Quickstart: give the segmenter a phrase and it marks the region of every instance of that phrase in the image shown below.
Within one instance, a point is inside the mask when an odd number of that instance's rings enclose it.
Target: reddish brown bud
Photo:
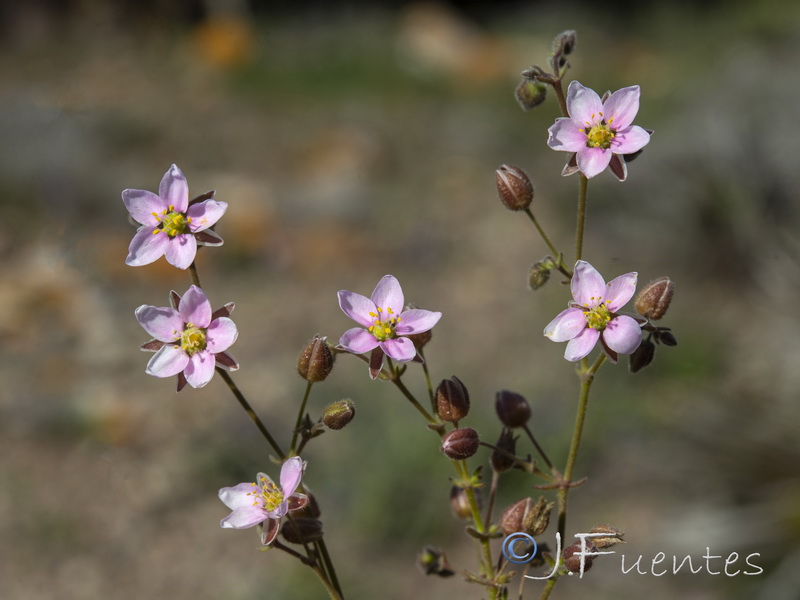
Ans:
[[[581,556],[581,546],[580,542],[576,542],[564,549],[563,554],[564,564],[568,571],[575,573],[581,572],[581,558],[583,558],[583,572],[588,571],[592,565],[594,557],[585,555]],[[585,553],[595,552],[596,548],[587,540]]]
[[[336,430],[341,429],[351,422],[355,415],[355,410],[354,403],[348,398],[333,403],[327,406],[323,412],[322,420],[325,425],[331,429]]]
[[[315,335],[313,339],[305,346],[301,352],[297,365],[298,373],[305,379],[310,382],[320,382],[325,380],[332,370],[334,362],[334,357],[327,344],[326,338]]]
[[[496,393],[496,411],[499,419],[506,427],[513,428],[520,427],[526,424],[531,415],[530,405],[522,395],[507,390],[503,390]]]
[[[480,443],[479,437],[476,431],[471,428],[461,428],[448,432],[442,440],[441,451],[447,456],[453,460],[461,460],[466,459],[474,455],[478,450]]]
[[[514,467],[516,463],[513,457],[516,453],[516,438],[510,429],[504,428],[498,440],[495,444],[496,448],[492,453],[490,461],[493,469],[499,473],[509,470]]]
[[[468,390],[464,385],[457,377],[454,376],[449,379],[442,380],[436,391],[436,398],[437,414],[442,420],[450,422],[455,422],[460,420],[467,416],[470,406],[470,402]]]
[[[305,517],[294,517],[284,522],[281,528],[281,533],[285,540],[295,544],[310,543],[320,540],[323,536],[322,523],[317,519]]]
[[[513,211],[525,210],[531,203],[534,196],[534,191],[532,183],[526,173],[519,167],[507,165],[502,165],[496,172],[496,184],[500,198],[505,207]]]
[[[657,320],[663,317],[670,305],[674,291],[674,282],[667,277],[662,277],[647,284],[640,292],[637,296],[635,303],[635,308],[639,314],[651,320]]]

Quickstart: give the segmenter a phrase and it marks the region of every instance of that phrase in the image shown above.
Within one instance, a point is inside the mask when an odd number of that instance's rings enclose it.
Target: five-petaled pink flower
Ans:
[[[634,294],[637,280],[637,272],[632,272],[619,276],[607,284],[595,268],[586,261],[577,261],[570,285],[574,301],[544,328],[544,335],[556,342],[568,341],[564,357],[570,361],[577,361],[587,356],[599,339],[604,352],[615,363],[619,354],[632,354],[641,343],[641,324],[630,316],[617,314],[618,310],[628,302]]]
[[[156,353],[147,364],[146,373],[158,377],[178,376],[178,392],[188,383],[193,387],[198,388],[205,386],[213,376],[216,365],[231,370],[238,370],[238,363],[226,350],[234,343],[238,335],[236,326],[229,316],[235,306],[232,302],[212,313],[211,306],[204,292],[199,287],[192,285],[182,298],[174,291],[170,293],[171,307],[159,307],[143,305],[136,309],[135,315],[142,327],[154,338],[143,345],[140,349]]]
[[[631,124],[639,109],[640,87],[634,86],[623,88],[601,99],[595,91],[585,87],[575,80],[568,87],[567,106],[569,117],[560,117],[549,129],[548,145],[555,150],[575,153],[564,168],[563,175],[568,175],[580,170],[588,179],[596,176],[608,167],[620,181],[625,181],[627,174],[625,160],[619,156],[639,152],[649,141],[651,133],[641,127]]]
[[[295,492],[299,486],[306,463],[296,456],[284,462],[280,475],[280,489],[269,476],[259,472],[257,478],[259,483],[241,483],[233,487],[219,489],[219,499],[232,510],[231,514],[221,520],[220,524],[223,528],[246,529],[268,521],[261,529],[261,544],[268,545],[273,541],[278,533],[280,520],[287,512],[302,509],[308,502],[308,496]]]
[[[345,314],[362,326],[347,330],[341,337],[339,344],[347,351],[356,354],[371,352],[370,363],[370,377],[376,378],[381,369],[384,353],[396,361],[408,361],[417,359],[417,350],[412,341],[405,336],[426,332],[434,327],[441,317],[441,313],[418,309],[403,310],[404,304],[404,296],[398,280],[391,275],[386,275],[379,281],[370,298],[348,291],[343,290],[338,292],[339,305]]]
[[[227,203],[209,199],[213,192],[205,194],[190,202],[187,182],[181,170],[174,163],[161,180],[158,195],[146,190],[127,189],[122,192],[122,199],[132,218],[141,225],[130,243],[126,264],[133,266],[148,265],[164,255],[169,263],[181,269],[187,269],[195,259],[198,244],[213,246],[222,245],[223,241],[216,233],[209,229],[220,219],[227,209]]]

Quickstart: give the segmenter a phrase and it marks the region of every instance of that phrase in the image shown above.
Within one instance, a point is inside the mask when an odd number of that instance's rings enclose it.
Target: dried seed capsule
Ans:
[[[322,522],[317,519],[306,517],[295,517],[284,522],[281,528],[281,533],[285,540],[295,544],[310,543],[320,540],[323,536]]]
[[[436,391],[437,414],[442,420],[450,422],[455,422],[460,420],[467,416],[470,406],[470,402],[468,390],[465,386],[457,377],[454,376],[449,379],[443,380],[439,385]]]
[[[517,438],[510,429],[504,428],[498,440],[495,445],[497,449],[493,451],[490,461],[493,469],[499,473],[509,470],[516,464],[513,457],[516,453],[516,442]]]
[[[334,357],[327,344],[326,338],[315,335],[313,339],[305,346],[301,352],[297,365],[298,373],[305,379],[310,382],[320,382],[325,380],[332,370],[334,362]]]
[[[550,514],[554,506],[554,502],[549,502],[542,496],[535,502],[529,497],[518,501],[506,508],[501,518],[500,525],[503,532],[507,535],[517,532],[522,532],[537,536],[544,532],[549,524]]]
[[[348,398],[333,403],[327,406],[323,412],[322,420],[325,425],[331,429],[336,430],[341,429],[351,422],[355,415],[355,410],[354,403]]]
[[[662,277],[647,284],[637,296],[635,303],[635,307],[638,313],[646,318],[653,320],[657,320],[663,317],[670,305],[674,291],[674,282],[667,277]]]
[[[513,211],[525,210],[531,203],[534,196],[534,188],[528,176],[521,168],[509,165],[502,165],[496,172],[496,183],[500,199],[506,208]]]

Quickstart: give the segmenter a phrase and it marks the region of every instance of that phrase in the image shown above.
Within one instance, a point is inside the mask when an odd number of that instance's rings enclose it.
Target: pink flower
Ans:
[[[609,167],[614,175],[622,182],[627,178],[626,161],[619,156],[636,153],[649,143],[650,132],[638,126],[631,125],[639,109],[640,87],[636,86],[625,87],[601,99],[597,93],[573,80],[568,87],[567,101],[568,117],[559,118],[549,129],[548,145],[555,150],[574,153],[561,175],[569,175],[579,170],[588,178],[594,177]]]
[[[563,311],[544,328],[544,335],[556,342],[568,341],[564,357],[570,361],[577,361],[588,355],[599,339],[603,350],[612,361],[616,362],[619,354],[632,354],[641,343],[641,325],[636,319],[616,312],[629,301],[634,294],[637,280],[637,273],[633,272],[619,276],[607,284],[597,270],[586,261],[577,261],[571,283],[571,289],[574,301],[569,308]]]
[[[181,170],[174,163],[161,180],[158,195],[145,190],[127,189],[122,192],[122,199],[132,218],[141,225],[130,243],[126,264],[133,266],[148,265],[164,255],[169,263],[181,269],[187,269],[194,261],[198,243],[211,246],[220,246],[224,242],[216,233],[209,229],[220,219],[227,209],[227,203],[211,200],[212,191],[189,202],[187,182]]]
[[[219,498],[233,512],[219,522],[222,528],[245,529],[267,522],[261,529],[261,540],[263,545],[269,545],[275,538],[279,530],[280,520],[287,512],[302,509],[308,502],[308,496],[296,492],[301,480],[306,464],[300,457],[294,456],[283,463],[280,475],[280,489],[269,476],[259,472],[257,478],[259,483],[241,483],[233,487],[226,487],[219,490]]]
[[[182,298],[173,291],[170,295],[171,307],[159,307],[143,305],[136,309],[135,315],[142,327],[154,338],[140,347],[146,351],[154,351],[155,355],[148,362],[146,373],[156,377],[166,377],[178,375],[178,392],[188,383],[193,387],[198,388],[205,386],[213,377],[215,366],[220,366],[230,370],[238,370],[238,363],[226,350],[234,343],[238,335],[237,327],[229,317],[235,305],[230,303],[212,313],[211,306],[204,292],[199,287],[192,285]]]
[[[340,339],[340,346],[349,352],[356,354],[372,352],[370,360],[370,376],[376,378],[382,366],[384,353],[397,361],[409,361],[417,358],[417,350],[412,341],[405,336],[426,332],[434,327],[441,317],[441,313],[418,309],[403,310],[404,304],[404,296],[398,280],[391,275],[386,275],[379,281],[370,298],[348,291],[343,290],[338,292],[339,305],[345,314],[362,326],[347,330]]]

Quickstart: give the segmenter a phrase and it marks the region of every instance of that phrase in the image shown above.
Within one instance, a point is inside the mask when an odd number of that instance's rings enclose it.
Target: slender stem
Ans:
[[[279,459],[283,460],[287,457],[280,447],[269,432],[266,427],[254,411],[232,379],[228,372],[220,367],[216,367],[217,371],[226,383],[245,411],[265,438],[275,452]]]
[[[581,385],[576,418],[573,434],[563,478],[563,484],[557,495],[559,514],[558,529],[562,539],[565,539],[568,494],[580,445],[588,405],[589,393],[595,374],[605,360],[605,354],[601,353],[593,365],[587,369],[585,358],[583,362],[583,368],[578,372],[581,379]]]
[[[486,533],[486,526],[481,516],[473,486],[469,485],[464,488],[468,499],[472,515],[473,522],[478,533]],[[494,568],[491,556],[491,547],[488,539],[484,537],[480,539],[481,560],[483,575],[490,579],[494,579]],[[464,481],[468,481],[471,477],[465,460],[453,461],[454,468],[459,475]],[[498,590],[493,587],[487,587],[490,600],[496,600]]]
[[[292,455],[296,447],[297,438],[300,430],[307,403],[313,383],[314,382],[308,381],[302,402],[298,413],[294,430],[291,441],[289,454]]]
[[[393,376],[391,380],[395,385],[428,422],[428,423],[436,426],[437,422],[417,400],[404,384],[398,374],[394,364],[387,356],[388,365]]]
[[[548,579],[546,584],[541,593],[539,600],[547,600],[550,596],[550,595],[558,580],[558,577],[555,577]]]
[[[436,414],[437,410],[435,398],[430,375],[427,363],[425,360],[424,354],[422,349],[418,351],[423,360],[422,367],[426,382],[428,394],[430,400],[432,413]]]
[[[561,80],[559,79],[557,82],[552,84],[554,90],[558,101],[562,116],[567,117],[569,116],[567,106],[566,99],[564,94],[563,87]]]
[[[541,456],[551,471],[553,470],[553,464],[544,450],[533,435],[527,424],[524,424],[523,427],[529,438],[534,445]]]
[[[491,517],[496,497],[498,487],[499,477],[499,473],[493,469],[492,474],[492,479],[489,496],[488,506],[486,511],[485,522],[489,524],[491,523]]]
[[[344,596],[334,567],[325,543],[324,539],[320,539],[316,543],[317,548],[321,556],[327,572],[330,578],[330,582],[338,593],[338,595],[334,598],[340,598],[343,600]]]
[[[190,266],[189,269],[193,285],[194,285],[200,288],[202,287],[200,281],[198,272],[196,266],[195,262],[193,261]]]
[[[570,278],[572,277],[572,271],[563,264],[562,259],[563,255],[557,250],[548,237],[529,207],[524,210],[525,212],[534,225],[556,261],[557,261],[557,268],[566,276]]]
[[[578,207],[576,231],[575,242],[575,262],[581,260],[583,247],[583,242],[586,212],[588,180],[582,173],[579,174],[580,180],[578,202]]]

